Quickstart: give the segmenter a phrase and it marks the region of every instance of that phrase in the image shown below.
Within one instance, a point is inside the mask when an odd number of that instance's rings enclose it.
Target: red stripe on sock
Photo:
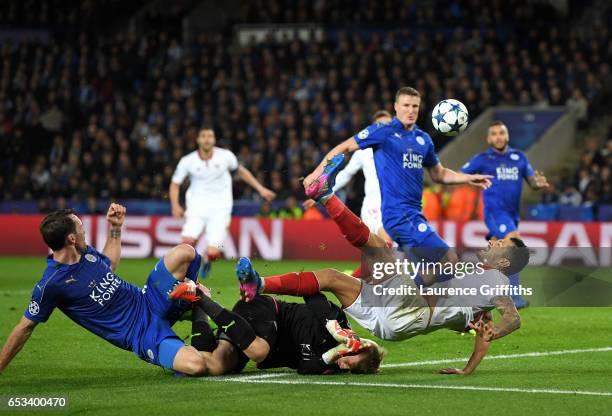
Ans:
[[[268,277],[265,278],[264,293],[268,293],[284,295],[305,296],[310,296],[319,292],[319,283],[314,273],[312,272],[294,272],[281,275]]]
[[[370,232],[369,228],[351,211],[346,206],[341,200],[334,195],[326,202],[325,207],[332,218],[336,223],[347,240],[355,247],[360,247],[366,244],[369,238]]]

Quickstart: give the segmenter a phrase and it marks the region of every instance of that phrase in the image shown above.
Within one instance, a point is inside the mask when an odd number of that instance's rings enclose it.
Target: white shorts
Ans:
[[[361,208],[361,218],[368,227],[373,234],[377,234],[380,229],[383,228],[381,208],[379,203],[372,204],[364,202]]]
[[[198,240],[204,231],[205,240],[208,246],[214,246],[218,248],[222,247],[226,237],[231,220],[231,211],[219,211],[209,213],[203,216],[186,216],[186,220],[182,228],[181,236],[187,238]]]
[[[380,283],[371,285],[362,282],[361,291],[355,302],[343,310],[362,326],[380,339],[389,340],[397,340],[406,339],[424,332],[427,328],[430,313],[425,301],[421,296],[408,294],[382,295],[382,288],[400,290],[405,286],[416,288],[409,278],[401,276],[397,276]],[[380,286],[377,290],[374,286]]]

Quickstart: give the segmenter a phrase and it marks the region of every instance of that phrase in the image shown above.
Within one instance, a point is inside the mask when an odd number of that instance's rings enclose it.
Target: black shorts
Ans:
[[[272,354],[277,350],[278,332],[278,314],[280,303],[271,297],[263,295],[257,295],[251,302],[238,301],[231,310],[246,319],[253,329],[257,336],[267,341],[270,347],[270,353],[266,359],[261,364],[265,363],[276,354]],[[240,357],[238,365],[236,367],[236,372],[240,372],[245,367],[249,360],[245,354],[240,351]],[[264,368],[271,368],[266,365]]]

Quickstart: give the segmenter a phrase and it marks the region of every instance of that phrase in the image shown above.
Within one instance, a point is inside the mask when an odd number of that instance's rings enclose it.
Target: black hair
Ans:
[[[51,250],[56,251],[62,249],[66,244],[66,237],[72,233],[76,233],[76,222],[69,216],[75,214],[75,210],[68,208],[70,209],[62,209],[54,211],[45,216],[42,221],[39,228],[45,242]]]
[[[530,256],[529,250],[525,244],[520,238],[513,237],[509,239],[515,245],[507,247],[506,256],[510,263],[510,265],[507,269],[503,270],[506,275],[512,275],[518,273],[528,264]]]

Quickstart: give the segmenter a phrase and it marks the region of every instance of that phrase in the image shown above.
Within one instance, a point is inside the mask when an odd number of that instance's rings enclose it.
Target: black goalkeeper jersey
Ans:
[[[259,369],[286,367],[297,369],[300,374],[320,374],[339,371],[338,365],[325,365],[321,355],[338,344],[324,326],[326,319],[337,319],[343,327],[348,327],[348,322],[344,313],[339,307],[328,301],[321,293],[311,297],[305,298],[305,304],[279,301],[268,296],[258,295],[250,302],[239,301],[234,307],[234,311],[244,317],[251,324],[257,335],[267,340],[270,345],[270,352],[264,361],[258,364]]]

